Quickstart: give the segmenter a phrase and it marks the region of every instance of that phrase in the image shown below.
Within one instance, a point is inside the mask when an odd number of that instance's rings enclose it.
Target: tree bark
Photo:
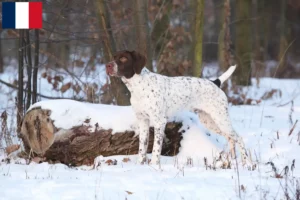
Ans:
[[[31,104],[31,99],[32,93],[31,95],[32,87],[31,89],[32,85],[32,61],[31,50],[31,46],[30,39],[29,30],[26,30],[25,35],[26,33],[26,44],[27,62],[27,93],[26,110],[29,109],[29,108]]]
[[[201,77],[202,64],[203,44],[203,40],[204,20],[204,0],[197,0],[193,3],[195,3],[195,15],[196,15],[194,23],[194,40],[193,44],[194,44],[192,48],[193,48],[193,76],[197,77]]]
[[[150,39],[150,29],[148,25],[148,5],[147,7],[148,1],[146,0],[142,0],[144,1],[139,0],[135,0],[135,15],[136,31],[137,41],[136,45],[137,45],[136,49],[138,52],[142,52],[142,54],[146,55],[147,59],[146,67],[151,71],[153,71],[152,58],[152,47]]]
[[[156,16],[161,15],[163,16],[161,17],[156,17],[153,23],[153,26],[151,34],[151,38],[153,53],[153,57],[157,58],[158,61],[160,61],[162,53],[163,52],[168,41],[170,40],[171,36],[169,33],[170,16],[172,8],[172,0],[164,0],[166,1],[157,2],[157,3],[161,8],[159,12]],[[160,71],[159,69],[156,71]]]
[[[260,2],[262,6],[262,11],[260,12],[264,13],[262,15],[263,17],[261,25],[261,28],[263,35],[262,34],[263,40],[262,44],[263,48],[263,55],[262,53],[263,59],[262,57],[263,62],[267,61],[268,59],[268,46],[270,41],[271,41],[270,37],[271,27],[270,29],[271,21],[271,13],[272,8],[270,4],[268,4],[268,1],[264,0],[262,1],[264,2]]]
[[[113,35],[113,31],[111,25],[111,19],[110,17],[108,3],[106,2],[107,3],[103,3],[105,15],[105,21],[106,25],[109,38],[111,51],[114,52],[116,52],[117,51],[115,39]]]
[[[24,73],[23,75],[24,63],[23,59],[24,53],[24,30],[20,30],[19,33],[19,37],[18,62],[18,89],[17,108],[17,130],[18,134],[20,132],[21,124],[23,117],[24,109],[23,111],[24,106],[23,101],[23,94],[24,90],[23,85],[24,85],[23,81]]]
[[[288,47],[287,34],[287,30],[286,19],[285,19],[287,3],[286,0],[281,0],[280,20],[280,32],[279,47],[278,62],[278,66],[277,73],[273,76],[280,77],[284,77],[286,66],[286,52]]]
[[[37,77],[38,73],[39,57],[39,30],[37,29],[33,31],[35,31],[35,43],[34,60],[33,77],[32,97],[32,104],[36,103],[37,101]]]
[[[112,52],[112,45],[110,39],[111,41],[108,31],[107,22],[108,18],[107,11],[105,8],[105,4],[104,0],[96,0],[96,12],[98,16],[99,26],[101,30],[100,38],[102,41],[103,45],[103,49],[105,62],[109,62],[113,59]],[[118,78],[114,77],[110,77],[111,83],[111,89],[117,105],[130,105],[130,94],[127,88],[123,82]]]
[[[4,72],[4,65],[3,61],[2,48],[2,42],[1,37],[0,39],[0,73]],[[2,31],[0,29],[0,36],[1,36]],[[1,22],[0,24],[1,26]]]
[[[251,38],[251,14],[250,10],[251,6],[251,0],[236,0],[236,29],[235,54],[236,60],[238,65],[233,77],[236,84],[239,85],[249,85],[251,84],[250,80],[251,76],[252,42]]]
[[[112,130],[106,130],[98,128],[91,132],[88,124],[79,125],[67,130],[59,129],[55,127],[51,118],[51,110],[36,108],[26,113],[22,126],[21,133],[26,152],[32,151],[46,158],[47,161],[59,162],[70,165],[75,166],[86,164],[88,165],[93,164],[94,159],[98,156],[127,155],[137,154],[138,152],[139,139],[133,131],[128,131],[112,134]],[[178,154],[182,137],[181,133],[179,131],[182,125],[181,123],[168,123],[165,130],[166,140],[165,138],[162,151],[162,155],[171,156]],[[153,142],[153,128],[150,128],[150,137],[148,149],[147,153],[151,153]],[[100,123],[98,127],[102,127]]]
[[[218,61],[220,68],[224,71],[226,71],[231,64],[232,63],[231,58],[230,46],[231,42],[230,35],[230,29],[229,25],[230,21],[230,0],[224,0],[223,9],[221,20],[221,29],[219,34],[218,43]]]
[[[264,4],[264,0],[259,1],[257,0],[252,0],[252,18],[256,18],[257,17],[258,19],[253,20],[252,26],[253,28],[253,32],[252,30],[253,36],[253,55],[253,59],[256,63],[257,61],[261,62],[263,57],[263,53],[261,50],[261,37],[260,35],[261,31],[259,25],[260,24],[262,23],[262,18],[263,18],[261,10],[262,5]]]

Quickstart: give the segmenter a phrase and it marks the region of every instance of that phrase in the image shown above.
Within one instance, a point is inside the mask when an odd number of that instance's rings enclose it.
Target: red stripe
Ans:
[[[42,2],[29,2],[29,29],[38,29],[42,28]]]

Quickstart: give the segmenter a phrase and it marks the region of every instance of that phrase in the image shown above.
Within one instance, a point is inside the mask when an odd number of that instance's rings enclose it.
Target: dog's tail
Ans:
[[[232,75],[236,68],[236,65],[232,65],[234,66],[229,67],[229,69],[225,72],[217,79],[213,81],[211,81],[219,87]]]

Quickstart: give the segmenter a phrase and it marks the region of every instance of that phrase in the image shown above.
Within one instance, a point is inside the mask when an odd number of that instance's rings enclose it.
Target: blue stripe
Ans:
[[[3,2],[2,5],[2,28],[5,29],[15,29],[15,2]]]

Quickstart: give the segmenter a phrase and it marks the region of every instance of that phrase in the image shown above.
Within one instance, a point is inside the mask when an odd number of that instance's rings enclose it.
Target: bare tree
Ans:
[[[193,76],[198,77],[202,76],[201,75],[202,64],[203,44],[203,38],[204,18],[204,0],[196,0],[195,2],[194,0],[195,6],[195,18],[193,23],[194,28],[193,35],[194,33],[193,51]]]
[[[286,0],[280,0],[281,4],[280,17],[280,38],[278,58],[279,65],[278,70],[276,76],[279,77],[283,75],[286,68],[286,51],[288,46],[286,26],[286,19],[285,19],[287,3]]]
[[[262,14],[262,21],[260,24],[260,29],[261,29],[263,34],[261,35],[262,39],[263,52],[262,55],[262,60],[265,61],[268,59],[268,47],[270,42],[271,36],[271,17],[271,12],[272,8],[270,5],[266,4],[266,0],[262,1],[258,1],[260,2],[261,9],[263,13]]]
[[[2,31],[0,29],[0,73],[4,72],[4,65],[3,61],[2,48],[2,42],[1,35]],[[0,25],[1,27],[1,22]]]
[[[37,77],[38,73],[39,59],[39,31],[37,28],[35,31],[35,44],[34,57],[34,61],[33,76],[32,81],[33,85],[32,90],[32,102],[33,104],[37,102]]]
[[[27,76],[27,97],[26,106],[26,110],[30,107],[31,103],[31,98],[32,84],[32,65],[31,48],[30,37],[29,30],[27,30],[25,31],[26,37],[26,44],[25,42],[26,48],[26,58]]]
[[[261,46],[260,37],[259,38],[260,29],[259,25],[262,21],[261,12],[260,14],[261,9],[260,8],[264,1],[257,2],[259,1],[257,0],[252,0],[252,18],[254,18],[259,15],[258,19],[254,20],[253,21],[253,32],[252,30],[253,36],[253,41],[254,39],[253,46],[253,52],[254,50],[253,56],[253,60],[256,61],[261,61],[263,57],[260,46]]]
[[[236,36],[235,45],[235,57],[238,64],[237,70],[234,74],[234,79],[237,85],[247,85],[251,84],[250,80],[251,74],[251,64],[252,54],[251,23],[251,14],[250,10],[251,6],[251,0],[237,0],[236,3],[236,33],[235,38]]]
[[[157,2],[159,9],[158,13],[156,13],[155,18],[153,23],[153,27],[151,33],[151,38],[153,53],[153,55],[157,57],[157,61],[158,60],[162,59],[160,57],[165,49],[165,47],[167,43],[170,38],[170,34],[168,34],[169,30],[170,18],[172,7],[172,1],[171,0],[167,0],[163,1]]]
[[[18,67],[18,88],[17,107],[17,132],[20,133],[21,123],[23,118],[23,114],[24,110],[23,111],[24,106],[23,101],[23,91],[24,93],[23,85],[24,85],[23,81],[24,73],[23,75],[24,61],[23,62],[24,54],[24,30],[19,30],[19,38],[18,57],[18,62],[19,60]]]
[[[150,39],[150,29],[148,23],[148,5],[147,7],[148,2],[147,1],[135,0],[135,16],[136,28],[137,44],[136,42],[137,47],[136,50],[143,53],[143,54],[147,56],[147,61],[146,65],[149,70],[153,71],[152,60],[152,47]]]
[[[103,3],[105,15],[105,21],[107,29],[106,29],[108,33],[110,43],[110,47],[112,52],[116,52],[116,44],[115,39],[113,34],[113,30],[111,26],[111,22],[110,18],[108,5],[107,3]]]
[[[105,61],[107,62],[112,60],[112,46],[108,32],[108,28],[109,30],[111,28],[107,26],[109,23],[107,23],[108,19],[108,13],[107,6],[105,6],[105,1],[103,0],[97,0],[96,2],[95,0],[96,6],[96,12],[98,16],[99,26],[100,29],[102,30],[100,36],[100,40],[102,40],[104,56]],[[117,105],[130,105],[130,94],[127,88],[123,82],[118,78],[114,77],[110,77],[111,83],[111,88],[113,95],[115,98]]]
[[[224,0],[223,9],[221,20],[221,29],[219,34],[218,43],[218,59],[219,65],[221,69],[226,70],[231,63],[231,57],[230,46],[231,42],[230,35],[230,25],[229,27],[230,19],[230,0]]]

